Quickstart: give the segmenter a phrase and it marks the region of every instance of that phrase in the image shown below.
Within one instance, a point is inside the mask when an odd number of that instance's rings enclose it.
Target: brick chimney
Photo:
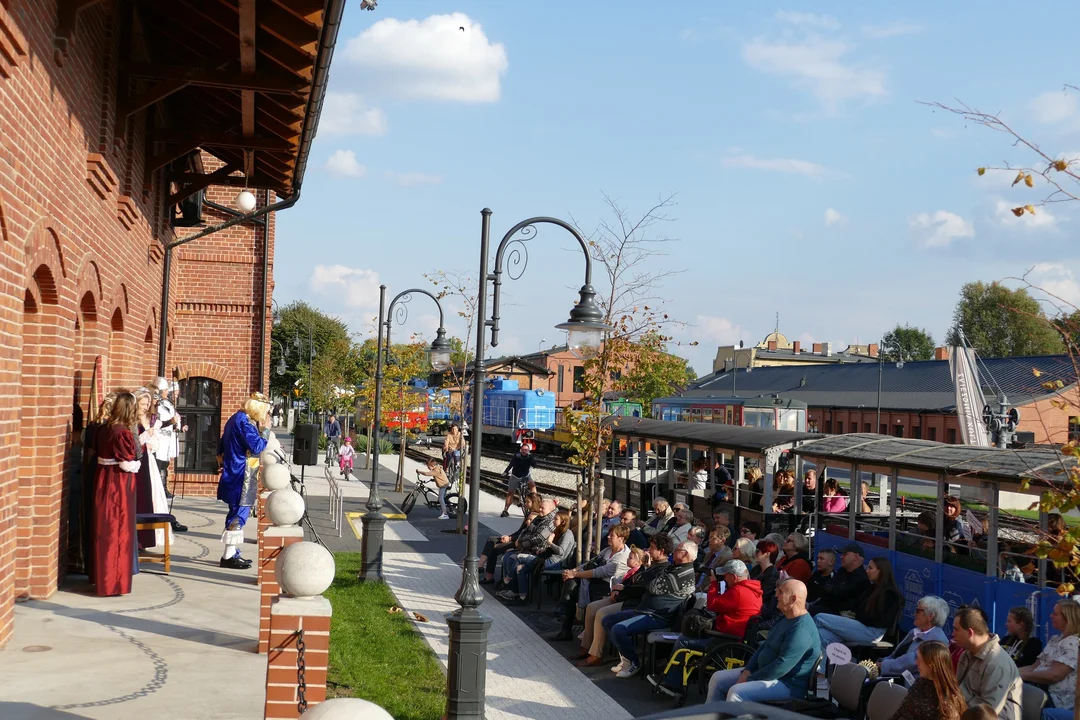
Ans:
[[[822,343],[812,343],[812,354],[821,354],[822,350]]]
[[[868,353],[870,357],[878,357],[879,351],[879,344],[870,344],[868,347]]]
[[[937,347],[934,351],[934,360],[949,360],[949,349],[945,347]]]
[[[832,356],[832,343],[830,342],[823,343],[822,352],[825,356]]]
[[[801,351],[801,341],[793,341],[793,345],[792,350],[794,354],[798,355]]]
[[[777,341],[769,341],[768,344],[768,350],[776,352],[778,344]]]

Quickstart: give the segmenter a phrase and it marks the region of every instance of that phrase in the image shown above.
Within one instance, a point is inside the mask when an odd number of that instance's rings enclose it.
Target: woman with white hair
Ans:
[[[946,601],[936,596],[925,596],[919,600],[915,612],[914,627],[901,641],[890,655],[877,662],[881,677],[900,676],[906,671],[918,678],[919,674],[916,657],[917,650],[923,643],[934,641],[947,645],[949,640],[943,628],[948,618],[950,609]]]

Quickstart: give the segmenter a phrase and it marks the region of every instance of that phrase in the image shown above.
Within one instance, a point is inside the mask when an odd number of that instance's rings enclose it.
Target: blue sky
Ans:
[[[586,233],[607,216],[602,193],[618,198],[632,213],[644,211],[659,195],[678,194],[662,232],[677,239],[655,266],[677,272],[662,288],[667,313],[689,324],[675,333],[697,372],[707,373],[717,344],[758,342],[780,320],[781,332],[805,342],[870,343],[898,322],[921,325],[942,342],[961,284],[1025,274],[1074,303],[1080,302],[1080,251],[1075,236],[1080,215],[1062,203],[1017,220],[1007,209],[1045,198],[1046,186],[1010,188],[1011,175],[974,173],[977,166],[1031,160],[1004,136],[916,101],[962,102],[998,113],[1054,156],[1080,157],[1080,92],[1062,86],[1080,83],[1080,49],[1067,38],[1080,19],[1077,3],[1040,3],[1018,12],[1015,3],[829,3],[741,6],[711,2],[437,2],[382,0],[374,13],[350,2],[332,67],[330,93],[299,205],[278,217],[275,296],[280,303],[304,298],[364,334],[372,325],[380,281],[393,293],[425,282],[421,274],[440,268],[476,272],[481,208],[491,207],[494,241],[518,221],[535,214],[574,218]],[[504,286],[503,341],[491,354],[527,352],[562,339],[553,326],[565,320],[582,277],[582,262],[565,237],[547,229],[533,242],[526,275]],[[436,323],[433,309],[417,298],[409,322],[394,333],[431,333]]]

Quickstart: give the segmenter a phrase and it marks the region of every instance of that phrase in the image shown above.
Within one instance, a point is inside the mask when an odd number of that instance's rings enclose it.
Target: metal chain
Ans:
[[[300,716],[307,710],[308,705],[306,697],[305,654],[304,632],[302,629],[297,632],[297,661],[298,683],[297,691],[298,703],[297,705]]]

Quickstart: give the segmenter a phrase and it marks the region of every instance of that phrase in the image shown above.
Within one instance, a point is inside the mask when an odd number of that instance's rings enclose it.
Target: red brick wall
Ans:
[[[15,597],[46,597],[55,591],[66,565],[66,457],[91,406],[90,381],[96,359],[101,358],[104,389],[142,385],[156,373],[163,243],[173,239],[163,207],[160,174],[143,184],[146,112],[135,114],[125,128],[116,128],[116,0],[106,0],[79,13],[77,26],[66,55],[58,59],[54,45],[57,9],[55,0],[1,0],[0,5],[0,398],[0,570],[0,647],[11,637]],[[229,370],[225,388],[227,412],[257,384],[252,305],[261,287],[261,256],[257,256],[250,227],[224,237],[213,236],[193,244],[176,265],[173,297],[181,303],[212,302],[208,311],[179,305],[171,335],[179,345],[169,356],[170,367],[217,362]],[[187,284],[195,261],[212,264],[215,288]],[[240,350],[231,355],[222,348],[229,342]],[[218,252],[223,256],[208,260],[205,255]]]

